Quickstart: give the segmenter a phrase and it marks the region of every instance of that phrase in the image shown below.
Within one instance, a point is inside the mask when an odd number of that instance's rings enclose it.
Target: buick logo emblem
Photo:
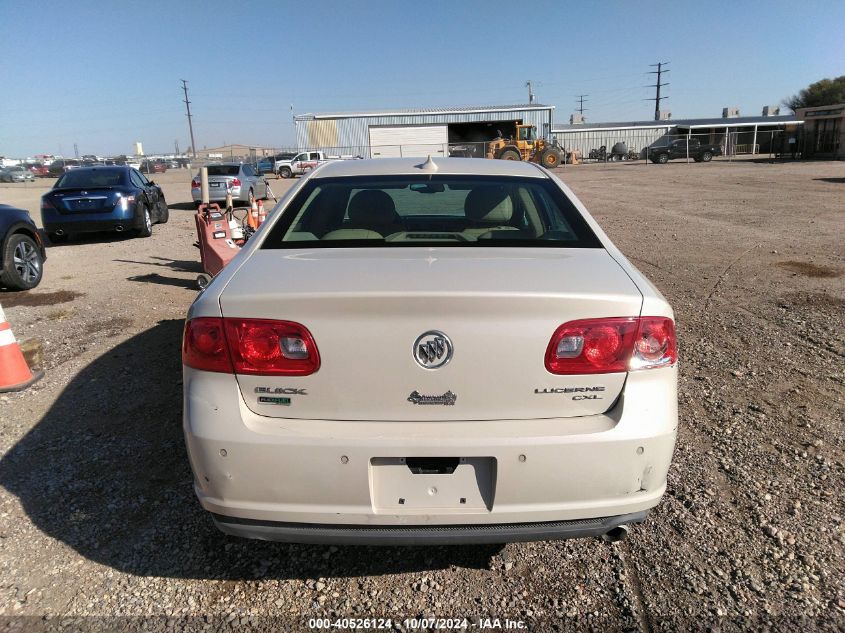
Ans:
[[[439,331],[428,331],[418,337],[415,342],[413,348],[413,354],[414,358],[419,365],[426,369],[437,369],[445,365],[451,360],[453,352],[453,346],[451,340],[443,333]]]

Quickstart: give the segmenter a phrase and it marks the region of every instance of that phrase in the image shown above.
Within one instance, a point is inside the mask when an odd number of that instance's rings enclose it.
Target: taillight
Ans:
[[[203,317],[190,320],[186,323],[183,336],[182,353],[182,360],[185,365],[197,369],[216,372],[233,373],[233,367],[227,349],[223,323],[223,319],[214,317]]]
[[[303,376],[316,372],[320,365],[319,353],[313,338],[304,326],[293,322],[261,319],[219,318],[196,318],[186,324],[183,342],[183,364],[201,370],[240,374]]]
[[[241,185],[241,181],[237,178],[233,178],[231,182],[231,186],[234,187],[240,187]]]
[[[194,189],[198,189],[202,186],[201,185],[200,181],[196,179],[193,179],[191,183],[191,188]]]
[[[56,208],[48,199],[44,198],[42,198],[41,203],[41,210],[55,210]]]
[[[664,317],[641,317],[639,329],[630,365],[631,370],[652,368],[675,364],[677,360],[677,343],[674,320]]]
[[[224,320],[229,348],[236,373],[259,375],[308,375],[318,371],[320,364],[319,354],[313,338],[308,330],[303,326],[295,322],[256,319],[242,319],[226,318]]]
[[[674,322],[667,317],[615,317],[572,321],[559,326],[552,337],[545,355],[545,367],[552,374],[589,374],[621,372],[666,366],[677,362],[677,352]]]

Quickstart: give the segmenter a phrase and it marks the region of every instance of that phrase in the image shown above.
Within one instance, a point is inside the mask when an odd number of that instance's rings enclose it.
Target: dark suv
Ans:
[[[709,162],[713,157],[722,155],[721,146],[717,145],[701,143],[698,139],[692,138],[684,138],[675,140],[667,146],[657,146],[649,148],[649,158],[653,163],[664,164],[672,159],[687,158],[691,158],[696,162]]]
[[[37,286],[41,280],[43,272],[43,263],[46,258],[46,250],[35,224],[27,211],[0,203],[0,287],[17,290],[28,290]]]

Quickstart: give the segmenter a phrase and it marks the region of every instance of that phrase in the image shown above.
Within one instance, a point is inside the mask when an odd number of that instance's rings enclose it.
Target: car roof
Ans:
[[[421,168],[428,158],[409,158],[353,159],[332,161],[323,165],[314,173],[313,178],[321,178],[355,176],[414,175],[434,174],[443,175],[471,175],[540,178],[548,177],[545,171],[537,164],[520,161],[462,158],[431,158],[437,168],[435,172]]]

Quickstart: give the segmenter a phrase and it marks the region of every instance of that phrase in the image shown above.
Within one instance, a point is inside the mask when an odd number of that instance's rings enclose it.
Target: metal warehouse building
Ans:
[[[480,142],[492,140],[500,132],[506,136],[515,135],[516,124],[531,124],[536,126],[538,135],[547,137],[552,130],[554,106],[532,104],[526,105],[466,107],[297,115],[295,119],[296,141],[300,149],[321,149],[331,154],[356,155],[367,157],[436,156],[448,156],[450,145],[470,144],[475,155],[482,155]]]
[[[604,146],[609,150],[615,143],[624,142],[630,150],[639,152],[647,147],[666,144],[673,138],[694,137],[703,142],[721,145],[726,154],[754,154],[780,151],[781,131],[793,132],[802,122],[797,116],[733,117],[592,124],[587,123],[553,126],[552,133],[554,139],[568,151],[579,150],[583,156],[588,156],[590,151]]]

